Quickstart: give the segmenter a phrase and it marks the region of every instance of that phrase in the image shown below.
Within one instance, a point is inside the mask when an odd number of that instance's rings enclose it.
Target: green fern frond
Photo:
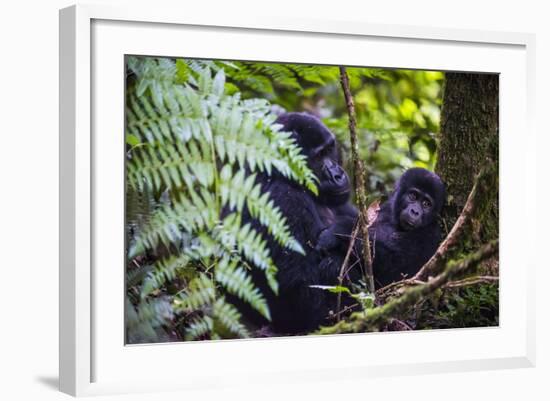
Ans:
[[[310,82],[315,84],[324,85],[328,82],[333,82],[339,79],[339,72],[337,67],[333,67],[310,65],[293,64],[288,66],[291,69],[301,78],[305,81]]]
[[[245,337],[249,335],[237,309],[224,299],[222,289],[246,302],[268,319],[270,314],[266,300],[246,270],[254,267],[262,270],[271,289],[277,294],[276,267],[271,257],[266,238],[267,233],[282,246],[297,252],[304,252],[302,247],[292,236],[285,217],[256,179],[258,173],[271,175],[277,172],[317,193],[316,178],[307,165],[307,160],[290,133],[282,131],[268,102],[262,99],[242,99],[239,91],[226,82],[226,72],[247,74],[260,85],[271,86],[270,77],[276,77],[281,85],[298,89],[302,76],[292,67],[264,64],[253,67],[239,63],[160,59],[146,62],[140,59],[130,59],[129,67],[135,74],[137,80],[130,83],[126,107],[127,177],[129,191],[144,194],[154,199],[145,219],[135,219],[128,254],[129,259],[145,254],[145,261],[162,246],[172,255],[145,267],[133,279],[131,299],[141,301],[134,311],[138,325],[150,325],[145,331],[153,336],[161,322],[147,322],[154,307],[149,305],[185,268],[189,269],[180,292],[176,295],[169,295],[171,311],[183,318],[182,335],[187,339],[231,337]],[[245,205],[249,214],[261,226],[260,230],[242,221]]]
[[[151,189],[156,190],[178,188],[184,184],[188,187],[192,187],[197,182],[206,188],[213,184],[215,173],[215,166],[212,160],[211,149],[207,141],[190,141],[186,143],[180,142],[166,143],[161,146],[147,145],[139,147],[133,150],[132,157],[127,164],[127,175],[130,185],[137,190]]]
[[[279,208],[274,203],[270,196],[269,192],[262,193],[262,189],[261,184],[255,184],[255,175],[249,175],[246,179],[244,173],[241,169],[232,177],[232,170],[230,166],[226,164],[220,172],[220,192],[221,200],[223,205],[241,212],[245,202],[250,215],[254,218],[283,246],[291,250],[304,254],[303,248],[292,236],[286,220]]]
[[[270,312],[268,307],[267,302],[244,268],[238,267],[239,261],[223,257],[218,263],[215,269],[215,279],[231,294],[235,295],[246,302],[263,315],[266,319],[271,320]]]
[[[146,275],[142,285],[140,295],[142,299],[144,298],[152,292],[162,287],[165,283],[175,279],[178,270],[186,268],[190,260],[190,256],[183,254],[174,256],[173,255],[161,260],[156,263]]]
[[[190,88],[174,85],[163,90],[162,96],[153,97],[152,103],[145,97],[130,96],[127,109],[127,134],[141,143],[149,143],[156,146],[135,146],[129,168],[131,184],[138,187],[143,184],[138,178],[143,176],[148,184],[158,189],[165,180],[169,186],[183,181],[187,174],[177,169],[178,162],[184,161],[192,164],[185,154],[178,155],[178,145],[166,143],[176,141],[186,142],[193,138],[201,144],[201,154],[203,161],[206,156],[205,150],[215,134],[215,147],[221,161],[234,164],[236,160],[241,168],[248,166],[253,172],[257,169],[271,173],[273,166],[287,177],[297,181],[316,193],[314,174],[307,168],[306,158],[301,154],[298,146],[288,133],[279,131],[280,125],[273,124],[274,116],[269,113],[269,105],[265,100],[241,101],[239,96],[222,97],[225,77],[221,69],[213,79],[207,69],[201,76],[199,87],[201,92],[197,92]]]
[[[267,114],[267,108],[263,101],[257,102],[245,102],[242,107],[230,102],[222,102],[219,107],[211,106],[211,114],[216,117],[211,119],[211,125],[215,138],[216,151],[221,161],[233,165],[236,161],[241,168],[248,168],[251,172],[260,171],[271,175],[274,167],[284,176],[305,186],[313,192],[317,194],[316,177],[307,165],[307,157],[303,155],[295,140],[291,137],[291,133],[280,131],[283,126],[274,123],[275,117]]]
[[[233,69],[238,68],[234,63],[225,61],[200,60],[188,59],[177,59],[175,64],[176,66],[177,84],[183,84],[188,83],[196,87],[199,85],[198,83],[200,75],[204,73],[207,69],[216,72],[222,71],[225,67]]]
[[[136,75],[138,84],[136,90],[139,96],[143,95],[150,85],[159,84],[163,86],[174,84],[182,84],[189,83],[197,86],[197,77],[206,70],[218,71],[224,67],[235,68],[237,67],[231,62],[205,60],[176,59],[175,61],[169,58],[157,58],[129,56],[127,60],[128,69]]]
[[[187,288],[180,294],[174,298],[174,308],[178,311],[186,311],[190,312],[199,310],[203,307],[211,304],[215,301],[216,295],[216,290],[214,284],[210,278],[204,274],[200,274],[198,277],[192,280]]]
[[[154,298],[142,301],[135,307],[127,298],[126,303],[126,318],[127,340],[133,343],[148,342],[154,342],[164,340],[158,331],[161,326],[167,324],[172,320],[174,315],[172,307],[166,296],[162,298]]]
[[[232,305],[226,302],[225,298],[222,297],[217,299],[213,306],[212,312],[215,320],[220,322],[223,326],[233,334],[241,338],[246,338],[250,336],[249,332],[246,328],[240,321],[241,315],[237,309]]]
[[[291,64],[263,63],[251,62],[236,62],[234,68],[227,68],[227,74],[229,79],[247,87],[255,92],[267,94],[271,97],[279,96],[284,97],[280,91],[308,93],[309,89],[318,90],[319,85],[323,86],[339,82],[340,76],[338,67],[334,66]],[[360,87],[366,79],[389,79],[388,71],[376,68],[350,67],[348,73],[352,87]]]
[[[147,275],[152,270],[152,266],[148,265],[143,265],[136,268],[133,268],[127,272],[126,277],[126,284],[127,288],[134,286],[140,283]]]
[[[236,251],[241,254],[258,268],[264,271],[270,288],[276,293],[278,292],[278,284],[276,278],[277,269],[270,255],[266,240],[249,224],[242,225],[240,213],[232,213],[225,217],[217,236],[218,241],[224,246],[227,251],[232,252]]]
[[[158,298],[145,302],[141,303],[138,308],[138,316],[140,321],[145,321],[154,322],[153,327],[157,327],[169,321],[173,318],[173,310],[170,303],[164,298]]]
[[[220,172],[220,196],[222,204],[227,206],[231,209],[236,209],[240,212],[242,211],[246,198],[251,191],[255,183],[255,174],[246,177],[244,170],[239,170],[234,176],[232,173],[232,169],[230,165],[225,165]]]
[[[273,95],[275,91],[274,90],[272,83],[270,79],[263,76],[257,75],[255,76],[247,76],[244,80],[248,86],[257,91],[265,93],[267,95]]]
[[[221,161],[234,164],[236,160],[241,168],[247,167],[253,172],[257,170],[271,174],[273,167],[285,176],[307,186],[311,191],[316,192],[315,177],[307,167],[306,159],[289,133],[279,131],[280,125],[273,124],[274,116],[270,115],[268,103],[262,100],[248,101],[241,101],[238,96],[226,97],[217,103],[223,93],[225,78],[221,69],[213,80],[207,71],[201,75],[200,90],[209,91],[208,99],[202,99],[192,88],[173,85],[170,90],[165,90],[161,100],[152,103],[145,97],[130,96],[127,111],[127,134],[141,143],[148,143],[152,146],[135,146],[128,167],[130,184],[140,189],[144,184],[159,190],[164,185],[170,188],[178,185],[189,176],[189,165],[204,169],[209,183],[213,176],[212,171],[205,166],[212,166],[210,142],[214,134],[215,149]],[[193,145],[194,141],[182,145],[193,137],[200,145]],[[191,147],[200,148],[200,152],[193,153]]]
[[[259,73],[264,74],[270,77],[275,82],[279,85],[292,89],[301,90],[302,88],[297,79],[294,71],[289,67],[283,64],[263,63],[251,63],[251,68],[255,73]]]
[[[299,91],[303,89],[299,81],[296,72],[291,65],[269,63],[235,62],[233,68],[228,68],[227,72],[231,79],[247,86],[255,91],[267,94],[274,94],[274,86],[282,87],[293,90]]]
[[[206,315],[206,316],[194,318],[192,322],[186,328],[184,339],[188,341],[203,339],[209,335],[212,331],[214,327],[214,322],[211,317]]]
[[[153,97],[160,87],[165,87],[174,83],[176,70],[174,63],[168,59],[160,58],[148,58],[131,56],[127,58],[127,67],[136,75],[137,81],[137,85],[135,91],[138,96],[142,96],[149,88]]]
[[[358,68],[349,68],[347,69],[349,77],[358,78],[375,78],[383,80],[390,80],[391,78],[387,70],[376,68],[360,67]]]
[[[281,131],[282,124],[271,123],[265,129],[265,134],[268,138],[270,143],[277,147],[277,152],[282,156],[282,160],[275,160],[273,164],[278,171],[286,177],[301,184],[306,187],[315,194],[318,194],[317,184],[318,180],[314,173],[309,168],[307,164],[307,157],[301,153],[301,150],[290,132]]]
[[[201,96],[189,87],[174,85],[163,89],[157,98],[144,96],[130,95],[128,99],[128,105],[126,109],[127,127],[128,133],[133,135],[141,141],[151,143],[177,140],[186,141],[193,137],[197,139],[210,136],[205,106],[203,105]]]
[[[279,208],[275,206],[268,193],[261,194],[261,185],[257,184],[249,194],[246,200],[248,209],[251,217],[257,219],[260,224],[267,228],[268,233],[272,235],[281,245],[289,249],[304,255],[305,251],[301,245],[292,235],[286,220]]]
[[[167,247],[174,245],[178,245],[184,238],[184,233],[191,234],[203,231],[211,230],[217,225],[219,217],[218,215],[215,195],[203,188],[199,189],[198,193],[190,187],[187,194],[181,194],[175,199],[171,205],[166,205],[158,209],[151,218],[148,224],[142,230],[134,245],[129,250],[129,259],[143,253],[147,249],[154,249],[161,243]]]

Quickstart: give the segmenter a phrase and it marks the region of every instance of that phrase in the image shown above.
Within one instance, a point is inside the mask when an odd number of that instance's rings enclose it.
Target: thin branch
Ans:
[[[338,286],[342,286],[346,271],[352,251],[354,247],[355,242],[359,229],[359,225],[357,222],[353,230],[348,248],[338,276]],[[341,313],[340,308],[341,310],[341,297],[342,295],[340,291],[337,296],[337,307],[336,309],[337,313],[338,321],[340,321]]]
[[[499,281],[499,277],[495,276],[473,276],[475,277],[470,277],[460,280],[449,282],[442,287],[443,289],[460,288],[480,284],[488,284],[495,283]]]
[[[388,320],[388,325],[392,327],[390,330],[393,331],[412,331],[413,329],[412,327],[405,322],[404,321],[393,318]]]
[[[341,320],[341,316],[345,314],[347,312],[353,310],[361,305],[358,304],[360,303],[354,303],[354,304],[347,306],[340,311],[334,314],[328,316],[327,319],[337,319],[337,321],[340,321]]]
[[[319,334],[330,334],[356,332],[363,332],[372,327],[378,327],[397,315],[423,297],[446,285],[450,280],[458,274],[465,272],[476,266],[481,262],[493,256],[498,252],[499,244],[498,240],[494,240],[488,244],[483,246],[476,252],[457,262],[449,262],[443,272],[437,276],[432,278],[427,282],[405,290],[402,296],[391,300],[382,306],[365,311],[353,314],[350,321],[342,321],[330,327],[324,327],[319,330]]]
[[[391,283],[384,287],[380,288],[376,291],[376,296],[378,300],[382,302],[386,299],[393,295],[399,294],[403,292],[405,288],[410,287],[426,283],[421,280],[416,280],[412,278],[409,279],[405,279],[395,282]]]
[[[365,280],[367,284],[368,291],[374,294],[374,281],[372,265],[372,256],[370,246],[368,231],[368,210],[367,199],[365,191],[365,171],[361,160],[358,155],[358,145],[356,129],[356,118],[353,98],[351,94],[347,72],[345,67],[339,67],[341,83],[344,93],[349,119],[349,124],[352,160],[354,167],[355,185],[356,197],[360,213],[359,223],[362,235],[364,239],[363,244],[363,256],[365,260],[366,268],[366,275]]]

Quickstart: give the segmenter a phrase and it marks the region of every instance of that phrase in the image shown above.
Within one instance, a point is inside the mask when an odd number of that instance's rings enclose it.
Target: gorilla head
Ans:
[[[406,277],[411,277],[424,265],[435,252],[441,238],[440,228],[437,219],[445,200],[445,187],[439,176],[427,170],[420,168],[411,168],[404,173],[396,184],[395,189],[388,200],[381,207],[377,218],[369,229],[369,236],[373,244],[373,265],[375,284],[379,288]]]
[[[411,168],[404,173],[396,184],[396,188],[392,195],[391,201],[394,220],[403,231],[410,231],[427,226],[433,223],[440,212],[445,198],[445,188],[439,176],[427,170],[420,168]]]
[[[348,176],[344,170],[340,165],[340,159],[334,136],[328,128],[317,118],[307,113],[286,113],[279,117],[277,122],[283,125],[285,131],[292,132],[294,137],[301,148],[308,161],[308,165],[315,174],[319,180],[319,201],[324,204],[331,206],[341,205],[348,201],[350,193],[350,184]]]

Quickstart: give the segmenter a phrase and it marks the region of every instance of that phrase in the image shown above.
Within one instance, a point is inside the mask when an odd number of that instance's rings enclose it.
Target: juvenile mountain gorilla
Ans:
[[[413,168],[406,171],[396,184],[395,188],[388,201],[383,204],[375,221],[368,231],[374,249],[373,256],[373,271],[376,287],[382,287],[395,281],[401,280],[404,276],[411,277],[424,265],[435,252],[441,239],[441,235],[437,219],[445,199],[445,187],[439,176],[427,170],[420,168]]]
[[[313,285],[335,285],[348,245],[350,235],[357,217],[357,209],[349,202],[350,190],[350,183],[347,175],[340,165],[340,160],[334,135],[314,116],[304,113],[287,113],[280,116],[277,122],[283,125],[283,130],[291,132],[307,158],[308,164],[319,180],[319,196],[315,195],[310,191],[278,174],[261,176],[264,191],[269,191],[272,198],[284,215],[296,240],[304,247],[305,255],[283,248],[271,239],[268,244],[271,252],[271,256],[278,269],[279,294],[277,296],[270,291],[262,274],[252,271],[255,281],[267,297],[272,316],[272,328],[279,333],[295,333],[307,331],[317,328],[334,305],[335,296],[321,289],[309,287]],[[256,223],[252,222],[257,229],[261,229]]]

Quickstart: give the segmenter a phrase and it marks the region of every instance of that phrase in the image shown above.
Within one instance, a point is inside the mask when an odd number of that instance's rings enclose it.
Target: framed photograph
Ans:
[[[535,138],[531,127],[534,93],[534,36],[525,34],[374,25],[366,23],[243,17],[240,21],[148,9],[118,9],[101,6],[74,6],[60,11],[60,390],[75,395],[194,389],[265,383],[371,377],[390,375],[534,366],[534,246],[522,232],[535,227],[535,210],[528,201],[535,177]]]

